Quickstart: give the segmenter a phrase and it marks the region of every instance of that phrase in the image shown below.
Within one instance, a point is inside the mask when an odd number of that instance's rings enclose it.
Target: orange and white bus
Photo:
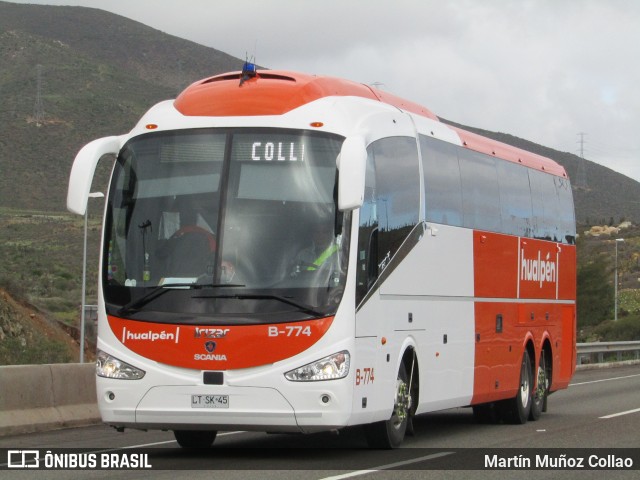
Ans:
[[[443,124],[428,109],[371,87],[345,80],[280,71],[257,71],[249,65],[243,71],[210,77],[190,86],[176,98],[152,107],[128,134],[95,140],[80,150],[72,167],[67,208],[83,215],[96,164],[105,155],[117,155],[106,201],[99,292],[97,395],[102,419],[117,429],[171,429],[182,447],[209,447],[220,429],[310,433],[363,424],[371,446],[398,447],[416,414],[469,405],[476,416],[522,423],[542,415],[550,392],[567,387],[575,368],[576,287],[575,226],[571,186],[565,170],[552,160]]]

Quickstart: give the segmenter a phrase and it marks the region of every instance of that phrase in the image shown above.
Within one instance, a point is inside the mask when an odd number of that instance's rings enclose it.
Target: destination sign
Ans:
[[[305,151],[304,144],[296,142],[267,142],[253,141],[251,151],[251,161],[278,162],[304,162]]]

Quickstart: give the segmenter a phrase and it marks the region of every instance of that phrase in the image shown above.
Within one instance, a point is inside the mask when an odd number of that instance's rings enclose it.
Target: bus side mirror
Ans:
[[[70,212],[82,215],[85,213],[89,194],[96,166],[100,159],[105,155],[113,154],[117,156],[121,146],[120,137],[114,136],[94,140],[86,145],[80,150],[76,156],[71,171],[67,199],[67,208]]]
[[[362,206],[364,198],[365,177],[367,156],[366,146],[364,138],[357,136],[345,138],[338,159],[339,178],[338,193],[338,209],[341,211],[352,210]]]

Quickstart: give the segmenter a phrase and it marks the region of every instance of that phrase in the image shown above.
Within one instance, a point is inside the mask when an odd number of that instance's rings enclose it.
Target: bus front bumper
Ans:
[[[104,422],[117,428],[177,430],[243,430],[256,431],[309,433],[340,428],[346,425],[348,415],[340,411],[331,394],[326,405],[322,404],[326,397],[307,408],[296,410],[283,394],[275,388],[228,386],[220,388],[180,385],[178,386],[156,386],[149,389],[137,403],[131,396],[131,392],[125,390],[118,392],[111,389],[98,394],[100,411]],[[317,398],[315,391],[309,394]]]

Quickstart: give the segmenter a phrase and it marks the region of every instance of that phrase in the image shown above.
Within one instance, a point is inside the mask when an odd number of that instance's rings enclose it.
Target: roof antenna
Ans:
[[[239,85],[242,86],[244,82],[248,80],[257,76],[257,68],[255,64],[255,57],[253,58],[253,62],[249,62],[248,53],[245,56],[245,62],[242,69],[240,83]]]

